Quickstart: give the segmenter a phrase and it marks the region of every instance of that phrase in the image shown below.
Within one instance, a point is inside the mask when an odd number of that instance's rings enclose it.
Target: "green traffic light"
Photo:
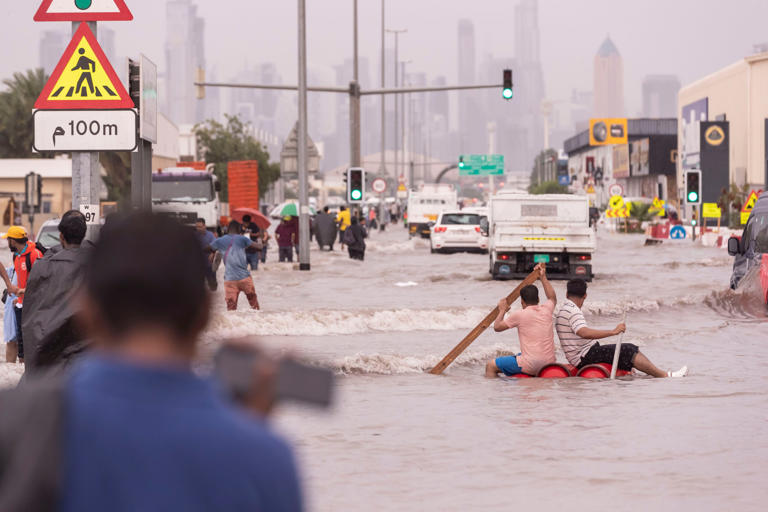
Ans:
[[[513,90],[510,88],[504,88],[502,94],[504,99],[511,99],[513,96]]]
[[[690,203],[694,203],[698,202],[698,193],[695,191],[690,191],[688,194],[688,200]]]
[[[351,198],[354,200],[360,200],[362,197],[362,191],[360,190],[352,190],[351,193]]]
[[[75,5],[78,9],[85,10],[91,7],[92,5],[92,0],[75,0]]]

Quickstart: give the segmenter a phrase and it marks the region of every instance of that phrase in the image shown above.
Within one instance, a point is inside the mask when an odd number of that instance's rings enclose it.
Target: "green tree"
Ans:
[[[32,125],[32,113],[34,104],[41,93],[47,81],[47,77],[43,69],[39,68],[22,73],[14,73],[12,78],[4,80],[3,83],[6,89],[0,93],[0,158],[53,158],[53,153],[33,153],[32,148],[34,135]]]
[[[221,183],[222,190],[221,195],[223,201],[228,201],[227,163],[231,161],[254,160],[258,161],[258,172],[259,193],[262,197],[270,185],[279,178],[279,163],[269,163],[270,155],[249,133],[248,126],[240,120],[238,116],[225,115],[226,124],[213,120],[209,120],[202,124],[195,126],[194,131],[197,137],[198,151],[204,155],[206,163],[214,164],[215,172]]]
[[[531,184],[528,189],[529,193],[538,195],[539,194],[569,194],[568,187],[561,185],[555,181],[546,181],[539,184]]]

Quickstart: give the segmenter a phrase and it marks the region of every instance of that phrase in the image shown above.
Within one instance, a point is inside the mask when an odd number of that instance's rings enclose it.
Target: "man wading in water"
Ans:
[[[505,320],[504,315],[510,308],[505,299],[500,300],[498,307],[499,312],[493,327],[497,333],[517,326],[521,352],[516,356],[505,356],[487,362],[485,373],[486,378],[495,378],[500,371],[509,376],[521,373],[535,376],[542,367],[555,362],[553,322],[553,312],[557,301],[555,292],[546,275],[545,264],[539,263],[535,268],[538,272],[547,300],[544,304],[539,305],[539,289],[533,285],[528,285],[521,290],[520,297],[523,310],[512,312]]]

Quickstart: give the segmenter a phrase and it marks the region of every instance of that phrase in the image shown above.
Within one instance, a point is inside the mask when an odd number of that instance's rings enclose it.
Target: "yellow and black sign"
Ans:
[[[725,140],[725,135],[724,131],[719,125],[713,125],[706,129],[705,134],[705,140],[709,145],[714,146],[720,146]]]
[[[590,119],[589,138],[590,146],[597,146],[619,144],[628,144],[628,122],[626,118],[597,118],[595,119]]]
[[[39,109],[121,109],[134,108],[134,102],[122,84],[92,32],[86,23],[81,23],[65,52],[45,86],[35,105]]]
[[[623,208],[625,204],[624,201],[623,197],[619,195],[615,195],[610,198],[609,203],[611,209],[615,210]]]
[[[720,207],[719,207],[717,203],[703,203],[702,210],[702,218],[707,218],[720,219],[722,216],[722,211]]]

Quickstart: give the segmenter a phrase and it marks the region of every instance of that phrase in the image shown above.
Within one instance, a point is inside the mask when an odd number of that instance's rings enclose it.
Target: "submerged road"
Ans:
[[[272,249],[267,266],[254,274],[263,312],[248,311],[243,299],[237,312],[226,313],[221,290],[216,296],[214,320],[205,337],[204,360],[224,337],[254,335],[271,348],[295,351],[311,361],[333,367],[340,376],[336,407],[327,412],[289,405],[280,408],[273,423],[294,442],[303,468],[310,510],[476,510],[491,507],[530,507],[539,510],[763,510],[768,495],[763,468],[768,456],[768,377],[764,367],[768,326],[764,309],[750,302],[750,296],[727,291],[732,261],[724,251],[681,243],[644,248],[642,236],[600,233],[585,312],[591,327],[613,328],[626,308],[628,331],[623,341],[635,343],[660,367],[674,370],[687,363],[691,375],[684,379],[631,378],[612,382],[580,379],[507,381],[481,378],[485,360],[518,349],[517,334],[485,332],[441,377],[424,374],[518,283],[489,281],[487,256],[473,254],[431,255],[426,241],[409,241],[402,227],[371,238],[365,262],[353,262],[339,252],[319,254],[313,246],[311,273],[300,273],[275,262],[277,250]],[[0,364],[0,385],[11,386],[21,373],[17,365]],[[560,300],[566,295],[563,281],[553,281]]]

